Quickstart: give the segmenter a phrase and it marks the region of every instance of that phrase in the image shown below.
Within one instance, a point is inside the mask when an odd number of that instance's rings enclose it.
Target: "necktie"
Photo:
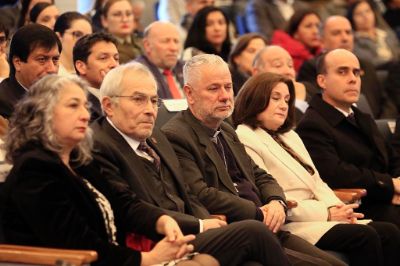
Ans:
[[[350,113],[346,118],[348,122],[357,127],[357,124],[356,119],[354,113]]]
[[[176,85],[173,75],[172,71],[168,69],[165,69],[163,72],[163,74],[166,78],[167,82],[172,98],[176,99],[180,99],[182,98],[177,86]]]
[[[144,141],[140,142],[140,143],[138,147],[138,151],[139,150],[146,153],[147,154],[151,157],[153,158],[153,162],[157,170],[159,171],[160,167],[160,158],[154,150]]]
[[[225,154],[224,148],[220,139],[220,131],[217,131],[211,139],[212,142],[214,143],[218,153],[223,160],[226,168],[227,168],[227,164]]]

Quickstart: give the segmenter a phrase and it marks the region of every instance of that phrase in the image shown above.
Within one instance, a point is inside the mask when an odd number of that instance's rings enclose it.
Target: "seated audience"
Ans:
[[[187,243],[194,239],[193,235],[184,236],[175,220],[168,216],[160,209],[141,202],[131,193],[119,187],[111,187],[102,177],[98,168],[91,163],[91,142],[92,132],[88,127],[89,116],[85,91],[85,84],[76,77],[65,77],[53,75],[44,78],[33,85],[27,96],[18,105],[10,123],[10,129],[5,142],[7,154],[5,158],[14,165],[4,184],[4,201],[2,201],[2,220],[6,242],[14,244],[77,249],[93,249],[99,253],[97,265],[153,265],[180,257],[193,250],[193,246]],[[166,236],[149,252],[140,252],[126,248],[123,241],[126,230],[141,232],[155,239],[160,238],[159,234]],[[214,259],[206,257],[207,262]]]
[[[58,71],[58,66],[59,56],[62,49],[61,42],[55,33],[45,26],[37,24],[29,24],[19,29],[14,35],[11,42],[9,54],[10,70],[10,76],[0,83],[0,115],[6,118],[10,117],[14,109],[16,102],[21,99],[26,92],[33,83],[42,77],[49,74],[56,74]]]
[[[304,113],[308,106],[308,101],[310,100],[312,92],[307,91],[305,86],[301,82],[296,82],[295,77],[295,73],[293,60],[289,53],[283,48],[279,46],[272,45],[264,48],[256,55],[253,66],[253,75],[269,72],[279,74],[293,81],[295,92],[296,120],[297,122],[303,113]]]
[[[19,18],[17,24],[17,28],[19,28],[30,23],[30,20],[29,15],[32,8],[38,3],[44,2],[47,3],[54,4],[54,0],[22,0],[20,1],[21,5]]]
[[[44,3],[37,3],[31,10],[29,14],[31,23],[37,23],[46,26],[51,29],[53,30],[54,28],[55,23],[59,15],[59,13],[58,9],[54,4]]]
[[[279,30],[284,30],[286,27],[288,22],[291,17],[296,11],[301,10],[308,8],[308,4],[306,2],[297,0],[291,1],[279,0],[275,1],[257,0],[251,0],[247,3],[245,16],[246,22],[246,26],[250,32],[257,32],[264,35],[268,41],[271,41],[274,31]]]
[[[322,90],[322,95],[316,94],[309,103],[310,105],[296,129],[308,150],[315,165],[323,180],[332,188],[363,188],[368,191],[357,211],[364,213],[366,218],[376,221],[389,221],[400,227],[400,169],[400,159],[399,154],[395,152],[382,136],[371,116],[362,112],[354,105],[359,99],[361,84],[360,76],[361,72],[360,65],[356,56],[346,49],[337,49],[328,52],[320,57],[317,67],[317,81]]]
[[[276,30],[272,36],[271,43],[282,47],[287,50],[293,59],[296,72],[298,72],[303,62],[314,57],[320,53],[321,45],[319,30],[320,24],[321,22],[318,14],[314,11],[306,9],[308,10],[300,10],[295,12],[290,19],[286,28],[286,31]]]
[[[381,29],[376,26],[376,17],[370,2],[365,0],[353,2],[348,9],[348,18],[351,23],[354,30],[354,52],[358,57],[372,62],[375,66],[379,67],[391,61],[397,61],[399,58],[399,42],[396,36],[390,28],[385,30]]]
[[[198,11],[189,30],[184,46],[185,50],[183,51],[182,58],[185,61],[198,54],[206,53],[209,54],[215,54],[221,56],[227,62],[231,47],[231,43],[229,31],[229,20],[225,13],[220,8],[209,6]]]
[[[366,59],[359,58],[359,61],[361,69],[361,91],[367,100],[375,119],[382,118],[395,118],[398,114],[392,99],[387,96],[389,95],[394,95],[392,93],[388,94],[389,88],[385,90],[378,78],[375,67]],[[331,16],[326,19],[321,28],[321,37],[323,49],[325,52],[340,48],[345,49],[352,52],[354,47],[354,37],[352,27],[348,19],[342,16]],[[305,84],[306,87],[311,96],[320,91],[316,78],[317,74],[316,64],[318,57],[316,57],[304,62],[297,76],[297,80]]]
[[[89,85],[88,90],[88,100],[90,103],[90,110],[91,116],[90,121],[93,121],[102,115],[100,99],[100,92],[99,90],[105,76],[110,70],[119,65],[119,56],[117,48],[117,42],[110,34],[102,32],[99,32],[82,37],[76,43],[73,50],[73,60],[77,75],[88,82]]]
[[[397,38],[400,39],[400,18],[399,20],[400,14],[400,2],[396,0],[386,0],[382,2],[384,2],[386,7],[386,10],[383,16],[385,20],[396,34]]]
[[[230,53],[228,62],[232,77],[233,85],[234,95],[236,95],[244,83],[252,74],[252,67],[254,59],[258,51],[267,45],[267,40],[261,35],[257,33],[249,33],[243,35],[239,37],[236,43],[232,48]]]
[[[67,12],[59,16],[56,22],[54,27],[54,31],[60,39],[63,49],[60,55],[59,68],[58,75],[76,74],[73,61],[73,54],[72,54],[75,43],[82,37],[92,33],[92,28],[91,23],[87,17],[77,12]]]
[[[254,163],[238,139],[234,129],[223,120],[232,114],[234,101],[231,76],[227,64],[217,55],[203,54],[194,57],[185,64],[184,72],[185,84],[185,92],[188,104],[188,109],[177,114],[161,128],[171,143],[179,159],[185,179],[191,190],[210,213],[225,214],[228,222],[250,219],[262,221],[268,229],[277,234],[282,244],[286,248],[299,252],[298,257],[288,253],[292,263],[299,261],[308,262],[303,265],[344,265],[342,262],[299,237],[281,229],[285,221],[287,207],[283,191],[274,178]]]
[[[143,16],[143,14],[146,8],[146,4],[144,0],[131,0],[132,7],[132,11],[134,16],[134,23],[135,27],[134,34],[140,38],[144,37],[143,36],[144,27],[141,21]]]
[[[142,54],[142,48],[141,39],[134,34],[135,27],[134,18],[132,7],[130,0],[108,0],[103,4],[102,15],[102,24],[105,30],[111,34],[117,39],[118,43],[117,47],[120,57],[120,62],[125,63],[135,59]]]
[[[143,41],[144,51],[144,55],[140,56],[136,61],[141,63],[148,67],[154,76],[157,82],[158,92],[159,97],[163,99],[180,99],[184,97],[182,89],[183,85],[183,73],[182,75],[183,62],[178,58],[182,47],[178,29],[176,26],[169,22],[155,21],[145,28]]]
[[[9,29],[7,29],[4,25],[0,23],[0,82],[9,76],[10,69],[9,64],[7,59],[7,55],[9,40]]]
[[[288,265],[288,261],[277,238],[259,222],[251,221],[240,222],[228,225],[223,221],[213,218],[188,189],[184,182],[178,160],[171,146],[164,135],[159,130],[154,128],[158,107],[162,103],[157,94],[157,84],[151,72],[141,64],[136,62],[118,67],[108,73],[100,89],[102,97],[102,107],[106,116],[97,120],[92,124],[92,128],[95,132],[94,160],[101,170],[104,178],[108,179],[111,183],[118,183],[131,189],[144,201],[162,208],[178,222],[183,232],[196,234],[196,238],[192,243],[195,247],[195,251],[207,253],[215,257],[221,265],[243,265],[246,259],[266,265]],[[232,253],[239,242],[241,246],[239,251]],[[149,123],[140,123],[145,120]]]
[[[291,222],[284,225],[283,229],[288,230],[322,249],[337,251],[345,254],[351,265],[397,265],[400,258],[399,250],[400,246],[400,229],[390,223],[365,220],[357,221],[364,216],[354,211],[358,204],[345,204],[338,199],[335,194],[321,179],[306,149],[299,136],[292,130],[294,123],[294,109],[295,89],[292,80],[272,73],[263,73],[248,80],[235,100],[233,119],[239,139],[245,146],[247,152],[258,166],[272,174],[283,189],[287,198],[296,201],[298,206],[292,210],[288,218]],[[368,227],[358,223],[368,223]]]
[[[189,30],[192,24],[194,18],[198,11],[207,6],[214,6],[215,0],[160,0],[157,12],[158,19],[162,21],[169,21],[175,25],[179,25],[179,28],[182,40],[186,39]]]
[[[95,0],[93,4],[93,8],[86,13],[85,15],[91,19],[92,23],[93,32],[96,32],[104,30],[101,21],[101,17],[103,2],[105,2],[105,0]]]

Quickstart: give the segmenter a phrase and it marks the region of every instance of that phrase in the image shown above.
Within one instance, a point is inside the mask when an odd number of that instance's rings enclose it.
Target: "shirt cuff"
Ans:
[[[204,230],[204,223],[202,219],[199,219],[199,233],[202,233]]]

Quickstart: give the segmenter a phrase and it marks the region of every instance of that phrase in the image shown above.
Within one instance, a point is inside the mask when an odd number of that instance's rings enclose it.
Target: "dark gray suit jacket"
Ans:
[[[95,147],[93,152],[95,163],[100,166],[102,175],[111,182],[118,182],[124,186],[128,186],[143,200],[151,204],[158,206],[162,206],[159,195],[160,191],[155,191],[155,187],[140,157],[135,153],[121,134],[112,127],[105,117],[101,117],[92,124],[92,129],[96,132],[94,136],[95,142]],[[199,222],[197,218],[203,219],[211,217],[203,205],[192,195],[187,192],[189,188],[185,186],[181,173],[179,162],[171,146],[166,138],[159,130],[155,129],[152,136],[148,139],[148,143],[157,153],[160,157],[164,166],[167,167],[173,177],[179,196],[185,202],[185,213],[167,210],[165,211],[175,219],[176,219],[184,234],[197,234],[199,231]]]
[[[204,127],[199,120],[196,119],[188,109],[178,114],[165,124],[162,130],[172,144],[177,154],[185,174],[186,182],[190,184],[192,190],[211,213],[225,214],[229,222],[247,219],[255,219],[257,206],[253,202],[246,199],[240,198],[226,169],[224,163],[206,132]],[[236,134],[233,128],[224,122],[221,126],[221,130],[224,138],[229,146],[242,173],[253,185],[258,192],[262,203],[266,204],[272,199],[285,200],[282,189],[278,184],[274,178],[256,165],[247,154],[243,146],[238,139]]]
[[[141,55],[143,56],[138,57],[135,61],[139,62],[147,66],[154,76],[157,82],[158,94],[160,98],[165,99],[171,99],[172,97],[167,83],[164,77],[160,71],[158,67],[151,62],[149,60],[145,55]],[[180,84],[181,87],[183,87],[183,65],[184,65],[183,61],[179,60],[176,65],[172,70],[173,73],[175,77]]]

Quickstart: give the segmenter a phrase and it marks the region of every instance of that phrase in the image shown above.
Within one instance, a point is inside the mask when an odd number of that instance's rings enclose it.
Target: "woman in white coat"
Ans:
[[[259,166],[269,172],[278,182],[282,187],[288,199],[297,201],[298,207],[292,209],[288,221],[282,229],[287,230],[305,239],[320,248],[346,253],[351,265],[398,265],[400,246],[399,240],[400,232],[393,224],[363,220],[359,220],[363,215],[354,211],[358,206],[357,204],[345,204],[338,199],[333,192],[321,179],[301,139],[292,129],[294,120],[294,105],[295,95],[292,81],[280,75],[269,73],[264,73],[255,76],[248,80],[243,86],[235,101],[235,110],[233,116],[234,123],[237,127],[237,133],[248,153]]]

